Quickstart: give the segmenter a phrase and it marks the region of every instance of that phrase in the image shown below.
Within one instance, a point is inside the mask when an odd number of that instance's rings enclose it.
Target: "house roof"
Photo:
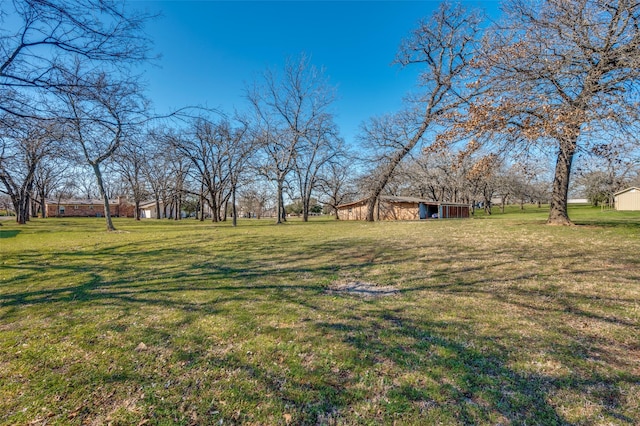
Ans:
[[[103,199],[83,199],[73,198],[71,199],[46,199],[44,203],[54,205],[54,204],[69,205],[69,204],[76,205],[103,205]],[[119,204],[118,200],[111,199],[108,204],[112,204],[116,205]]]
[[[155,207],[156,203],[155,199],[150,201],[144,201],[140,203],[140,208],[146,208]],[[161,205],[164,205],[162,204],[164,203],[160,202]]]
[[[614,194],[614,196],[615,196],[628,192],[632,192],[639,191],[640,193],[640,188],[636,187],[629,187]]]

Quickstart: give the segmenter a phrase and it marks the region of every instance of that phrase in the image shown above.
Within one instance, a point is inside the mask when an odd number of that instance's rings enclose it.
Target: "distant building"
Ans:
[[[412,197],[380,196],[375,208],[374,215],[375,220],[414,220],[444,218],[466,218],[470,217],[470,208],[469,204],[435,202]],[[337,207],[338,215],[341,220],[365,220],[367,212],[367,199],[362,199],[354,202],[343,204]]]
[[[570,198],[567,200],[567,204],[589,204],[590,202],[591,201],[587,198]]]
[[[46,217],[100,217],[104,216],[104,203],[102,199],[63,199],[57,200],[48,198],[45,202]],[[109,200],[110,212],[113,217],[134,217],[135,206],[127,201],[123,196],[116,199]]]
[[[625,211],[640,211],[640,188],[634,187],[630,187],[614,194],[614,202],[616,210]]]
[[[144,202],[140,204],[140,218],[143,219],[163,217],[164,208],[164,204],[161,202],[159,203],[160,207],[160,216],[158,216],[157,206],[155,201],[147,201],[149,202]]]

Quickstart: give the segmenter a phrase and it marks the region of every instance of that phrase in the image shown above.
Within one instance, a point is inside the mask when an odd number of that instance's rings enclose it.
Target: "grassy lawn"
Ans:
[[[0,228],[0,424],[111,424],[115,425],[196,424],[321,424],[640,425],[640,212],[624,213],[578,206],[571,211],[577,227],[545,227],[547,210],[530,206],[469,220],[367,223],[319,220],[274,226],[271,221],[242,221],[237,229],[225,223],[115,219],[119,232],[106,233],[101,219],[37,219],[22,227],[6,220]],[[396,289],[383,295],[329,291],[338,284],[351,282]]]

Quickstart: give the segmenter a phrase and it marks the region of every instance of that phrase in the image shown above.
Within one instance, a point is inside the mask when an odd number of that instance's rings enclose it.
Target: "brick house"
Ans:
[[[104,216],[104,207],[103,200],[99,199],[62,199],[60,200],[48,199],[45,201],[46,217],[100,217]],[[109,201],[110,212],[113,217],[134,217],[135,205],[131,204],[123,196]]]

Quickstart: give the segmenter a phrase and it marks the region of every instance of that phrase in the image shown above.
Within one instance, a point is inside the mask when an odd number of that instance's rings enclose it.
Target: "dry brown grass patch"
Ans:
[[[398,289],[393,286],[381,286],[375,283],[357,280],[338,280],[340,281],[335,281],[328,287],[327,292],[331,294],[349,294],[369,298],[392,296],[398,294]]]

